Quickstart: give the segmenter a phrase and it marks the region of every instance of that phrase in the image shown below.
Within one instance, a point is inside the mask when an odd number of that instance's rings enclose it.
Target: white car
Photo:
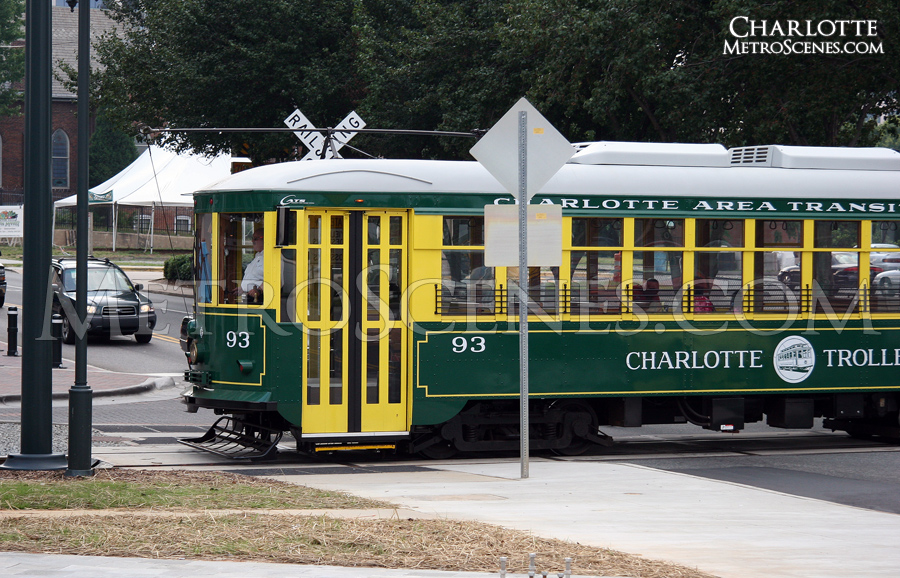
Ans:
[[[870,256],[870,265],[878,267],[885,271],[900,270],[900,252],[871,251]],[[875,243],[870,246],[874,249],[900,249],[899,245],[887,243]]]
[[[876,276],[873,281],[873,287],[886,297],[891,296],[896,296],[900,295],[900,269],[895,269],[882,272]]]

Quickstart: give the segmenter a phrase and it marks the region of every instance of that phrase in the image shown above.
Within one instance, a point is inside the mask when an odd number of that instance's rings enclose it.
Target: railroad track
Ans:
[[[279,445],[280,454],[274,459],[261,461],[230,460],[192,449],[177,443],[179,437],[196,437],[203,428],[197,426],[110,424],[93,424],[105,441],[120,439],[121,445],[114,447],[96,447],[93,455],[118,467],[177,467],[250,471],[274,469],[313,473],[320,468],[347,468],[358,471],[388,467],[428,467],[442,462],[415,457],[370,451],[322,453],[314,456],[296,453],[293,439],[287,436]],[[853,438],[845,434],[822,431],[774,431],[767,429],[762,432],[746,432],[729,436],[704,432],[682,433],[630,433],[614,437],[616,443],[610,447],[598,447],[580,456],[558,456],[549,452],[533,453],[530,458],[544,460],[600,462],[637,462],[673,458],[753,457],[850,453],[899,452],[900,445]],[[516,460],[520,457],[514,452],[474,454],[454,458],[455,463],[470,460]]]

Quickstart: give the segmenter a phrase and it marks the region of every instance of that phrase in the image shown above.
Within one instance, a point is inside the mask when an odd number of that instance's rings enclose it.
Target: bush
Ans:
[[[188,281],[193,279],[193,270],[192,255],[186,254],[174,256],[168,259],[164,262],[163,271],[165,279],[170,281],[175,280],[179,280]]]

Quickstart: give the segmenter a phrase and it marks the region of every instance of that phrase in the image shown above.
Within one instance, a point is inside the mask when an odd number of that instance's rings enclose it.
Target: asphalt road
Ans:
[[[154,304],[158,319],[153,338],[149,344],[138,344],[133,337],[117,336],[106,339],[96,336],[89,336],[87,352],[88,364],[112,371],[158,375],[180,376],[188,367],[179,343],[179,335],[181,320],[191,308],[192,303],[190,299],[150,293],[150,297]],[[6,305],[0,315],[0,335],[7,338],[8,306],[20,307],[19,323],[21,328],[22,284],[22,277],[20,273],[7,269],[7,287]],[[63,344],[62,354],[64,359],[75,360],[75,346]],[[21,330],[19,338],[21,344]]]

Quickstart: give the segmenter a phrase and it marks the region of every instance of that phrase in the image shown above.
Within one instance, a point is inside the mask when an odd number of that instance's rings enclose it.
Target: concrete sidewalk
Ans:
[[[132,577],[161,578],[402,578],[499,578],[499,573],[437,571],[433,570],[420,570],[302,565],[271,563],[151,559],[14,553],[0,553],[0,574],[20,578],[48,578],[62,576],[69,578],[128,578]],[[525,578],[526,575],[507,573],[506,578]]]
[[[155,376],[151,375],[114,372],[88,365],[87,372],[87,382],[95,397],[103,397],[129,395],[173,387],[177,385],[175,378],[168,376]],[[22,363],[21,348],[18,356],[8,356],[8,343],[0,342],[0,404],[7,405],[17,404],[21,401],[22,389]],[[74,361],[63,359],[63,369],[52,369],[52,399],[63,400],[68,398],[68,392],[74,383],[75,378]]]

